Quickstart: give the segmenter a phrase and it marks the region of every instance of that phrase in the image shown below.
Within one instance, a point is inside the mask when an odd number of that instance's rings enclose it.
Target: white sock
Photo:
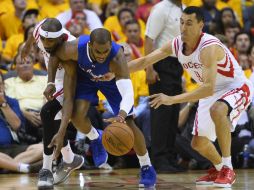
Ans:
[[[87,134],[86,135],[90,140],[94,140],[98,138],[99,136],[99,134],[96,129],[92,126],[90,132]]]
[[[52,166],[53,158],[53,154],[49,155],[46,155],[44,152],[43,155],[43,164],[42,168],[44,169],[48,169],[48,170],[52,171]]]
[[[21,163],[19,163],[18,170],[19,171],[23,173],[28,173],[29,171],[29,164]]]
[[[62,152],[63,159],[65,163],[72,163],[74,158],[74,153],[73,153],[68,140],[68,143],[65,147],[64,146],[61,150],[61,154]]]
[[[223,162],[219,163],[221,164],[215,165],[214,165],[217,171],[220,171],[221,170],[223,166]]]
[[[234,169],[233,168],[231,160],[231,156],[227,157],[222,157],[222,161],[223,165],[224,165],[230,168],[230,169]]]
[[[147,165],[151,166],[151,163],[150,158],[148,154],[148,152],[146,152],[146,154],[142,156],[138,156],[137,154],[137,156],[139,160],[139,162],[141,167]]]

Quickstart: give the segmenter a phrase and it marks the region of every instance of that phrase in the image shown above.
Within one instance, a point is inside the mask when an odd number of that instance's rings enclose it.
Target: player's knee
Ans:
[[[203,149],[203,145],[201,141],[200,141],[198,136],[193,136],[191,143],[191,147],[198,152],[202,150]]]
[[[218,102],[214,103],[211,107],[209,111],[210,111],[211,118],[214,120],[219,119],[222,117],[227,115],[227,105],[226,107],[225,103],[221,102]]]

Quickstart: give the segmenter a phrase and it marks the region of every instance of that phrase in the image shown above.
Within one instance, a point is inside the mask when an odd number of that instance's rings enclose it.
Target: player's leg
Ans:
[[[63,144],[63,148],[61,150],[63,161],[59,165],[56,170],[56,171],[52,176],[53,148],[48,148],[48,145],[51,141],[53,137],[59,129],[61,121],[61,117],[57,115],[62,108],[61,104],[60,104],[59,100],[54,99],[54,100],[47,102],[43,107],[41,111],[41,117],[44,130],[43,137],[44,150],[43,159],[43,167],[41,171],[40,169],[39,176],[39,180],[38,185],[40,189],[47,188],[48,186],[52,187],[52,177],[54,182],[54,184],[58,184],[66,180],[72,171],[79,168],[83,165],[84,160],[82,156],[74,154],[67,139],[67,135],[65,135]],[[70,168],[66,171],[65,168]]]
[[[53,184],[54,182],[52,170],[53,154],[53,148],[48,148],[48,146],[51,141],[53,137],[56,133],[58,129],[54,127],[54,119],[56,115],[62,108],[62,107],[59,102],[55,99],[54,100],[47,102],[42,108],[40,114],[42,122],[43,132],[43,164],[42,168],[39,172],[39,177],[37,185],[39,189],[44,189],[53,188]]]
[[[156,182],[156,173],[152,165],[151,164],[150,158],[147,151],[144,137],[143,133],[140,130],[136,125],[132,117],[133,116],[129,116],[126,120],[127,125],[132,129],[134,136],[134,147],[133,147],[136,153],[139,160],[140,166],[141,168],[141,172],[139,186],[147,188],[155,186]]]
[[[213,121],[215,125],[216,133],[222,154],[222,159],[223,167],[215,181],[214,185],[220,187],[230,187],[234,182],[236,178],[232,165],[231,160],[231,131],[233,131],[242,112],[242,111],[246,109],[251,101],[252,95],[252,86],[245,84],[240,87],[227,92],[220,97],[213,105],[210,110],[210,114]]]
[[[141,167],[141,175],[140,186],[143,187],[147,187],[154,186],[156,182],[156,174],[154,169],[151,165],[150,159],[146,147],[144,136],[140,130],[135,124],[133,120],[132,116],[126,118],[127,125],[131,127],[133,131],[134,135],[134,149],[138,157]],[[118,114],[120,109],[120,105],[122,98],[114,81],[110,82],[106,83],[105,82],[103,86],[100,86],[100,90],[104,95],[107,99],[115,115],[117,115]]]
[[[216,100],[217,99],[212,97],[204,100],[200,100],[195,119],[193,129],[193,136],[191,144],[193,149],[206,158],[210,161],[211,161],[214,166],[214,167],[208,170],[208,174],[199,178],[196,180],[196,184],[201,184],[212,185],[216,179],[220,170],[221,170],[222,166],[223,166],[221,157],[214,145],[211,141],[215,141],[216,137],[215,127],[210,115],[209,110],[209,109],[213,104]]]
[[[77,129],[81,132],[85,134],[90,140],[92,144],[90,144],[93,156],[93,158],[95,166],[99,167],[99,168],[103,166],[107,161],[108,157],[108,155],[102,144],[102,131],[98,130],[93,127],[89,118],[87,115],[89,109],[90,103],[90,102],[84,99],[77,99],[76,101],[75,99],[74,109],[72,118],[72,122]],[[92,96],[93,98],[97,99],[97,89],[93,94]],[[88,95],[87,97],[92,97],[90,96]]]

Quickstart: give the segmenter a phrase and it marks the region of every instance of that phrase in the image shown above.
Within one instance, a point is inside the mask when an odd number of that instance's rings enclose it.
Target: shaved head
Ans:
[[[90,35],[90,42],[93,44],[95,42],[99,44],[106,44],[108,42],[112,43],[111,42],[111,35],[109,31],[103,28],[100,28],[93,30]]]
[[[41,27],[43,30],[50,32],[56,32],[61,30],[62,29],[62,25],[58,19],[54,18],[47,18],[43,23]]]

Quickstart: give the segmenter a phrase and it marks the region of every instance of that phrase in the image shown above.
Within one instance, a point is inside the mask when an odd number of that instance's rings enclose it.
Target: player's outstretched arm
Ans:
[[[61,149],[63,145],[63,140],[66,133],[66,130],[68,126],[69,121],[71,118],[73,110],[74,99],[76,86],[76,65],[71,61],[70,61],[63,63],[65,71],[64,78],[64,98],[62,112],[62,118],[61,122],[60,127],[57,133],[53,138],[50,144],[49,143],[49,147],[51,147],[55,146],[55,159],[59,156]]]
[[[171,42],[167,43],[167,44],[160,48],[155,50],[149,54],[143,57],[133,60],[129,62],[128,63],[128,67],[130,72],[135,72],[139,70],[143,70],[144,69],[150,65],[151,65],[171,55],[172,53],[172,48],[170,44],[171,44]]]
[[[24,46],[21,50],[21,59],[23,60],[29,55],[31,48],[35,41],[35,39],[33,35],[30,35],[26,41]]]
[[[210,46],[205,48],[201,51],[200,56],[201,63],[203,64],[202,74],[202,78],[199,80],[202,80],[203,84],[195,90],[191,92],[185,93],[179,95],[173,96],[168,96],[161,93],[159,94],[152,95],[149,97],[153,100],[151,100],[150,105],[155,108],[159,108],[158,107],[163,104],[166,105],[170,105],[178,103],[189,102],[189,101],[193,102],[206,97],[213,95],[216,80],[217,68],[217,62],[218,60],[222,60],[225,54],[223,50],[216,45],[212,45]]]

